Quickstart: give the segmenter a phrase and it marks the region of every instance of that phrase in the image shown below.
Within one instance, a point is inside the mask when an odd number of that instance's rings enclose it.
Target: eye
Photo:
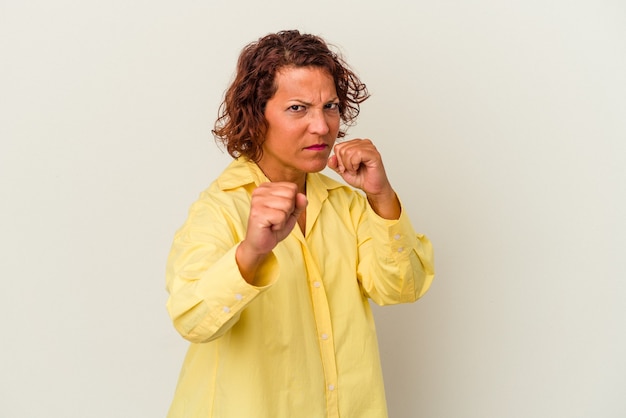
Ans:
[[[301,105],[293,105],[289,106],[288,110],[294,112],[299,112],[305,110],[305,106]]]
[[[327,103],[325,106],[325,108],[326,110],[337,111],[339,110],[339,103],[333,102],[331,103]]]

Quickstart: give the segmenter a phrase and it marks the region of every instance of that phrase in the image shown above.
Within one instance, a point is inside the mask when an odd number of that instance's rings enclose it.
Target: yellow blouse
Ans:
[[[427,238],[415,233],[404,210],[399,220],[386,220],[375,214],[362,194],[319,173],[307,175],[306,234],[297,227],[274,250],[260,273],[262,278],[258,286],[252,286],[243,279],[235,261],[235,248],[245,236],[252,189],[267,179],[255,164],[241,158],[234,161],[191,207],[187,221],[176,234],[167,265],[168,310],[177,331],[192,343],[186,356],[168,417],[273,418],[341,417],[378,418],[387,416],[385,397],[374,322],[367,298],[380,305],[415,301],[427,291],[434,277],[432,247]]]

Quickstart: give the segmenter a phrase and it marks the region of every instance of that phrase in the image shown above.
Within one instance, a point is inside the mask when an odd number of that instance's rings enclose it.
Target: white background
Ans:
[[[215,145],[210,132],[241,47],[266,33],[293,27],[322,36],[339,47],[372,92],[350,137],[371,137],[381,150],[388,172],[416,227],[430,237],[436,249],[437,277],[429,293],[417,304],[375,309],[391,417],[464,418],[626,417],[626,239],[626,4],[622,0],[347,1],[284,2],[274,1],[140,1],[0,0],[0,246],[0,330],[0,417],[161,417],[167,412],[187,343],[175,333],[165,310],[164,265],[174,231],[183,223],[189,206],[231,159]]]

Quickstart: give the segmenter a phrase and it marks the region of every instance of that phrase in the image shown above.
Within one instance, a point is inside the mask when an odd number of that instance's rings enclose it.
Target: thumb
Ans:
[[[294,210],[288,218],[284,228],[286,232],[290,232],[295,226],[301,214],[305,209],[308,203],[308,201],[305,195],[301,193],[298,193],[295,198],[295,205]]]
[[[305,210],[308,203],[309,203],[304,194],[298,193],[296,196],[295,206],[291,215],[289,215],[283,227],[279,227],[273,228],[277,225],[272,225],[272,229],[276,231],[280,229],[284,230],[286,232],[285,236],[295,227],[301,214]],[[283,237],[278,240],[281,241],[285,238]]]
[[[328,160],[327,166],[339,174],[341,174],[339,167],[339,164],[338,159],[336,155],[332,155]]]
[[[306,208],[308,204],[308,201],[306,197],[303,193],[299,193],[296,195],[295,204],[295,208],[293,214],[293,216],[297,219],[298,219],[300,215]]]

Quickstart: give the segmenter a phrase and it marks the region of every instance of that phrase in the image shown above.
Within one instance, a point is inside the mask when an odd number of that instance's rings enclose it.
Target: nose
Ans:
[[[316,135],[324,135],[328,134],[330,130],[330,126],[329,122],[328,117],[323,110],[316,111],[310,112],[309,132]]]

